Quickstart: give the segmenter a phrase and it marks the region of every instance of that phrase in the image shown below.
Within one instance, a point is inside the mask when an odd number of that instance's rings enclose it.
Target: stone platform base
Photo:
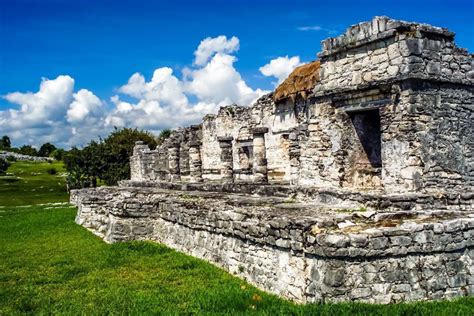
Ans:
[[[353,208],[308,201],[302,202],[294,198],[243,194],[177,190],[132,185],[78,190],[71,192],[71,201],[78,206],[77,222],[109,242],[132,240],[151,240],[213,263],[243,278],[262,289],[299,302],[340,301],[353,300],[374,303],[390,303],[404,301],[425,300],[474,295],[474,214],[470,209],[449,207],[436,210],[415,210]]]

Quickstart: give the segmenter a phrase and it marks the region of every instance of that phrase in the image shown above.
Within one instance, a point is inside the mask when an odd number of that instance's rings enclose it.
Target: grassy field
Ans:
[[[0,206],[0,315],[31,314],[83,314],[88,315],[121,314],[193,313],[204,314],[243,314],[252,313],[272,315],[278,314],[315,315],[474,315],[474,298],[465,298],[454,301],[393,305],[335,304],[297,305],[260,291],[241,280],[205,262],[174,251],[164,246],[147,242],[131,242],[109,245],[74,223],[75,209],[65,204],[58,204],[26,206],[10,206],[17,203],[32,204],[36,201],[34,197],[22,197],[32,191],[23,192],[18,184],[18,190],[0,191],[0,205],[5,201],[11,205]],[[44,176],[44,187],[55,187],[58,178]],[[36,171],[44,167],[39,164],[29,167],[22,175]],[[66,199],[57,191],[57,195],[50,195],[55,203]],[[46,200],[39,195],[37,202],[42,203]],[[21,171],[20,165],[15,165],[14,170]]]
[[[20,162],[15,162],[9,167],[7,176],[0,176],[0,205],[6,206],[30,205],[35,204],[68,201],[68,195],[66,191],[65,176],[65,169],[62,162],[44,163]],[[52,173],[53,168],[57,174],[49,174],[48,171]]]

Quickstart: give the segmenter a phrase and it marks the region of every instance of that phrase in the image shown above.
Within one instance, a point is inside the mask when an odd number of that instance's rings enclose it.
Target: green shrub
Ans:
[[[58,149],[52,144],[50,143],[44,143],[40,148],[38,152],[38,156],[45,157],[49,157],[51,153]]]
[[[170,137],[171,133],[172,132],[168,129],[164,129],[166,130],[162,130],[159,135],[157,141],[158,144],[162,144],[164,141],[165,140]]]
[[[10,163],[6,160],[2,158],[0,158],[0,174],[5,174],[7,170],[10,165]]]
[[[50,157],[58,161],[64,160],[63,159],[63,158],[66,153],[67,152],[63,149],[55,149],[54,151],[50,153],[49,157]]]
[[[11,142],[10,138],[6,135],[4,135],[0,140],[0,148],[5,149],[9,149],[11,146]]]
[[[47,173],[51,175],[55,175],[57,174],[57,170],[54,168],[48,168],[46,171]]]
[[[32,156],[38,156],[38,152],[35,148],[30,145],[24,145],[19,148],[18,153],[25,155]]]

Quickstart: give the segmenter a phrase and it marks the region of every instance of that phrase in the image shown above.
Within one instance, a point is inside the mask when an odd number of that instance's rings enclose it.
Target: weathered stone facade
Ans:
[[[235,105],[221,108],[217,115],[207,115],[201,124],[175,130],[155,151],[138,142],[131,158],[131,181],[125,181],[118,187],[74,191],[71,198],[79,207],[77,221],[109,242],[136,239],[154,240],[215,263],[268,291],[302,302],[354,300],[383,303],[474,294],[474,207],[474,122],[474,72],[472,55],[454,45],[454,33],[442,28],[376,17],[371,21],[352,26],[343,35],[323,41],[319,61],[300,67],[275,92],[261,98],[249,107]]]

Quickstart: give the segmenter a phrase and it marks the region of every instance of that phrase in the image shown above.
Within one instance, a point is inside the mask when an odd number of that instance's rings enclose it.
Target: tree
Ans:
[[[37,156],[38,154],[37,150],[33,147],[30,145],[23,145],[23,146],[19,148],[18,153],[25,155],[33,156]]]
[[[95,187],[97,183],[101,162],[99,156],[94,154],[98,152],[99,143],[93,141],[83,149],[81,150],[74,147],[68,152],[64,156],[63,160],[68,172],[67,182],[70,189],[89,187]]]
[[[5,174],[7,170],[10,165],[10,163],[4,159],[2,158],[0,158],[0,174]]]
[[[49,156],[53,158],[58,161],[63,160],[64,155],[65,157],[66,151],[64,149],[58,148],[59,149],[55,149]]]
[[[5,135],[1,138],[0,143],[0,148],[6,149],[11,147],[11,143],[10,138],[6,135]]]
[[[42,157],[49,157],[51,153],[55,150],[56,150],[56,147],[52,144],[48,142],[48,143],[43,144],[40,148],[38,152],[38,155]]]
[[[172,132],[168,129],[164,129],[166,130],[162,130],[159,135],[157,141],[157,142],[160,146],[166,139],[170,137],[171,133]]]
[[[125,128],[120,130],[116,128],[103,142],[103,148],[101,153],[102,159],[106,166],[100,173],[100,177],[108,185],[115,185],[119,180],[130,179],[130,170],[129,159],[133,152],[133,148],[136,141],[142,141],[152,149],[156,148],[157,143],[154,136],[149,132],[136,129]]]
[[[129,159],[133,152],[133,148],[136,141],[142,141],[150,146],[151,150],[155,148],[157,144],[154,136],[150,133],[142,130],[126,128],[120,129],[116,128],[107,138],[97,141],[93,141],[81,150],[76,148],[71,149],[64,157],[66,168],[69,174],[68,183],[70,188],[74,188],[94,186],[101,180],[108,185],[115,185],[118,181],[130,178],[130,170]]]

